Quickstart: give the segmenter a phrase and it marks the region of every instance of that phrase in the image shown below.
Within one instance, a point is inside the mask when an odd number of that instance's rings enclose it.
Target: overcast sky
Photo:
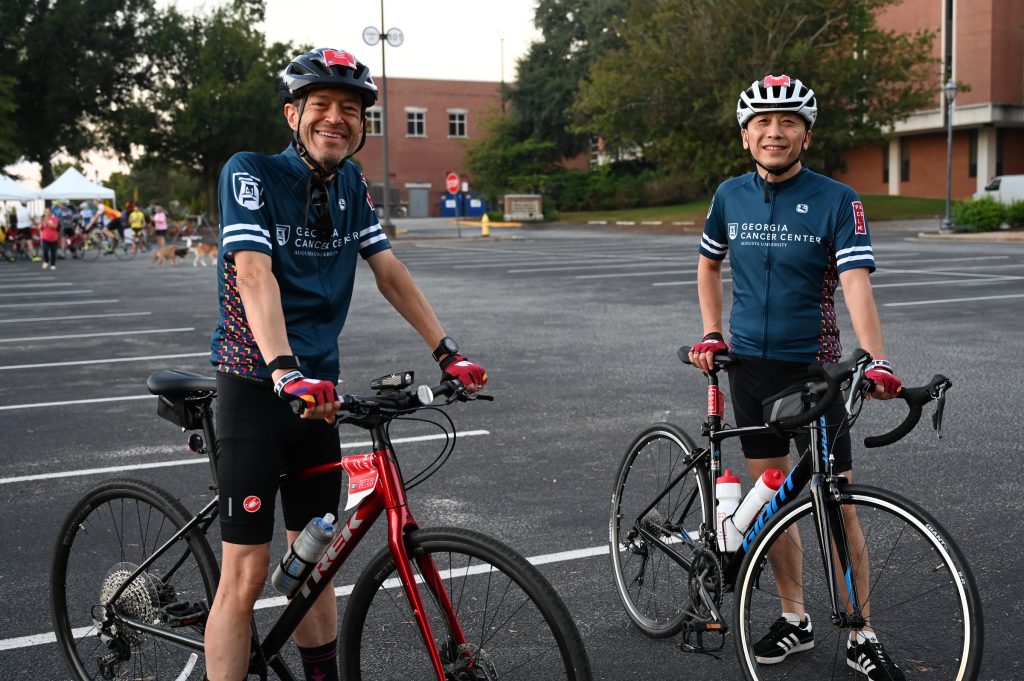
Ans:
[[[369,66],[374,77],[381,73],[381,43],[371,47],[363,41],[363,30],[371,25],[379,29],[399,28],[405,40],[400,47],[385,47],[387,73],[393,77],[497,81],[514,80],[516,62],[540,36],[533,26],[534,0],[384,0],[384,23],[381,27],[381,0],[266,0],[266,21],[261,27],[269,42],[281,41],[347,50]],[[83,170],[89,179],[102,181],[119,168],[115,162],[94,157]],[[157,0],[159,5],[175,4],[185,15],[216,6],[227,0]],[[38,165],[17,164],[8,170],[23,177],[25,186],[39,187]]]
[[[381,0],[266,0],[266,21],[262,28],[269,41],[282,41],[345,49],[369,66],[375,76],[381,71],[381,45],[368,46],[361,36],[368,25],[383,29],[399,28],[404,35],[404,43],[398,48],[386,47],[387,74],[400,77],[500,81],[503,63],[505,80],[514,80],[516,61],[540,35],[533,27],[535,0],[384,0],[384,22],[381,26]],[[184,13],[217,4],[208,0],[169,0]]]

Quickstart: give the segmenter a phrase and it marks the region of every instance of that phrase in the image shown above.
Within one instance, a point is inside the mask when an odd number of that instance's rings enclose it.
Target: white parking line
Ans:
[[[153,314],[149,311],[141,311],[139,312],[105,313],[86,315],[72,315],[45,317],[36,317],[13,319],[0,320],[0,324],[9,323],[18,323],[48,321],[57,321],[86,319],[120,317],[137,316],[145,316]]]
[[[14,405],[0,406],[0,411],[37,408],[42,407],[65,406],[84,404],[125,401],[147,399],[155,399],[155,395],[136,395],[134,396],[126,396],[62,401],[37,403],[19,404]]]
[[[0,478],[0,484],[6,484],[72,477],[81,477],[89,475],[120,473],[126,471],[150,469],[207,463],[209,459],[202,457],[168,461],[79,470]],[[392,444],[398,444],[420,442],[448,439],[449,435],[443,433],[420,436],[413,436],[393,439]],[[360,441],[358,442],[342,442],[340,446],[344,449],[353,449],[373,446],[372,441]],[[489,435],[491,431],[483,430],[472,430],[457,433],[458,438]]]
[[[66,287],[73,286],[73,284],[69,282],[60,282],[58,283],[43,283],[21,284],[6,284],[3,286],[4,290],[26,288],[37,288],[60,287]]]
[[[883,304],[885,307],[906,306],[937,304],[990,300],[1017,298],[1024,297],[1024,294],[1007,294],[1003,295],[976,297],[956,298],[906,302],[890,303]]]
[[[0,366],[0,371],[10,370],[44,368],[66,366],[115,363],[139,361],[145,361],[161,359],[171,359],[205,357],[209,357],[210,353],[209,351],[202,352],[175,354],[101,359],[93,360],[74,361]]]
[[[18,303],[10,303],[0,304],[0,308],[16,308],[54,306],[83,305],[90,304],[116,304],[121,301],[118,299],[92,299],[94,300],[74,301],[44,302]]]
[[[593,547],[556,553],[526,557],[527,561],[534,565],[539,565],[579,560],[608,554],[609,550],[607,545]],[[46,633],[0,640],[0,651],[44,645],[57,642],[53,632]],[[287,599],[282,596],[260,599],[256,604],[255,609],[260,610],[287,606]],[[355,584],[335,587],[335,597],[345,597],[351,594]],[[94,632],[94,626],[75,628],[73,634],[75,638],[82,638]],[[487,566],[480,566],[481,573]],[[460,571],[460,575],[466,572]]]
[[[83,338],[130,335],[136,335],[156,333],[168,333],[194,331],[195,327],[181,327],[179,328],[157,329],[151,329],[124,331],[101,332],[82,334],[71,334],[48,336],[25,337],[0,339],[0,343],[9,343],[33,341],[42,341]]]
[[[8,298],[13,297],[49,296],[62,295],[75,295],[93,293],[93,291],[88,289],[79,289],[75,290],[51,291],[24,292],[8,293],[0,293],[0,297]]]

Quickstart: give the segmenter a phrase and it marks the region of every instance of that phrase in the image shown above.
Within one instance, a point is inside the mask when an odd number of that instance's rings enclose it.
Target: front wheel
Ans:
[[[609,528],[610,557],[617,593],[630,619],[647,635],[658,638],[672,636],[680,631],[687,616],[702,605],[690,602],[689,573],[667,554],[672,551],[689,560],[694,557],[692,542],[698,540],[706,516],[703,507],[705,481],[695,467],[670,488],[668,488],[684,469],[695,448],[691,437],[673,424],[659,423],[648,427],[633,441],[619,467],[613,488]],[[653,545],[640,532],[641,528],[662,541]]]
[[[174,543],[130,583],[113,602],[113,596],[135,571],[191,519],[180,502],[158,487],[137,480],[123,479],[107,482],[89,491],[70,511],[60,530],[54,552],[50,580],[52,618],[57,641],[74,679],[147,679],[155,681],[205,678],[205,661],[201,647],[206,609],[212,602],[220,572],[204,535],[197,528]],[[198,642],[198,649],[176,645],[160,635],[131,626],[134,621]]]
[[[563,602],[538,570],[506,545],[479,533],[454,527],[411,531],[406,543],[435,642],[446,670],[446,678],[455,681],[483,681],[529,679],[588,681],[591,677],[588,659],[580,636]],[[353,588],[343,622],[340,640],[343,677],[350,680],[423,680],[436,678],[418,627],[413,618],[390,551],[385,548],[372,560]],[[439,607],[438,599],[424,583],[420,565],[423,559],[431,560],[437,568],[456,617],[468,641],[459,646]]]
[[[980,599],[970,570],[952,539],[925,511],[896,494],[864,486],[842,486],[840,504],[848,531],[858,523],[865,539],[865,551],[858,555],[854,550],[849,580],[856,584],[863,613],[887,654],[906,679],[925,678],[931,681],[965,681],[976,677],[981,658],[983,633]],[[854,631],[833,624],[830,597],[809,498],[784,508],[765,526],[740,568],[735,598],[736,647],[746,679],[847,679],[855,675],[856,651],[848,663],[848,642]],[[769,631],[781,612],[780,587],[802,586],[802,604],[810,616],[814,635],[813,648],[786,656],[782,662],[754,646]],[[841,603],[847,600],[846,578],[838,577]],[[791,557],[790,568],[783,568],[787,553]],[[773,564],[767,563],[771,551]]]

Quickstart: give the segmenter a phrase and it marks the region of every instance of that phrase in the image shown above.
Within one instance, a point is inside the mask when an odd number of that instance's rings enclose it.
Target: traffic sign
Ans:
[[[458,175],[452,172],[447,174],[446,179],[446,189],[451,194],[455,194],[459,192],[460,186],[460,181]]]

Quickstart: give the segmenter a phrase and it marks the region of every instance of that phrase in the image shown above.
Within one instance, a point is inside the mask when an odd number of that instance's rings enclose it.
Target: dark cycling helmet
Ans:
[[[762,79],[754,82],[741,94],[737,103],[736,114],[740,129],[745,128],[750,119],[759,113],[782,112],[795,112],[807,121],[808,129],[813,128],[817,114],[817,106],[814,92],[799,80],[785,75],[776,76],[768,75]]]
[[[285,102],[290,102],[313,89],[328,87],[341,87],[353,89],[361,94],[365,107],[371,106],[376,102],[378,90],[371,77],[369,68],[346,51],[326,48],[318,48],[293,59],[282,73],[281,96]]]

